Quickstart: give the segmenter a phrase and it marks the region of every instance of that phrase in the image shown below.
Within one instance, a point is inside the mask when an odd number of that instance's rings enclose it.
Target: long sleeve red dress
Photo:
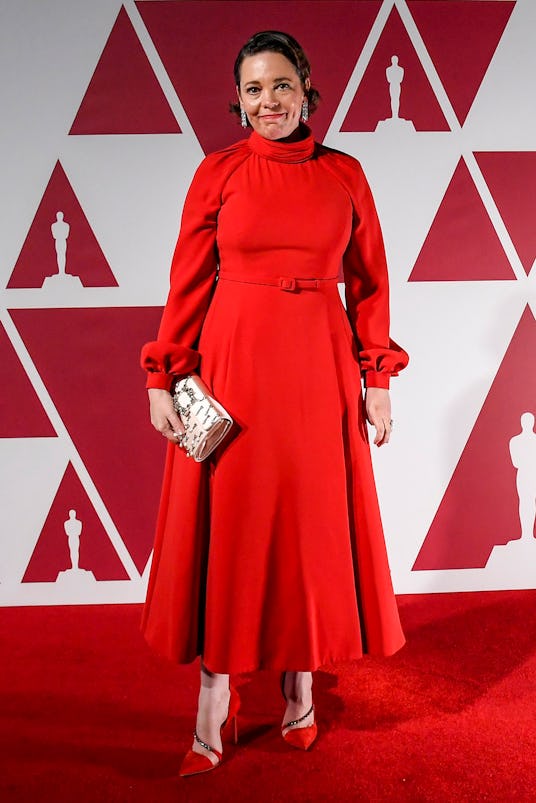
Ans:
[[[160,653],[182,664],[200,656],[212,672],[231,673],[265,669],[308,671],[327,663],[395,652],[404,642],[393,591],[376,494],[362,400],[361,375],[368,387],[389,387],[389,378],[406,365],[408,355],[389,338],[388,278],[382,236],[371,193],[358,161],[321,145],[306,131],[303,140],[291,143],[266,140],[254,131],[249,138],[204,158],[188,191],[171,272],[171,287],[156,340],[143,347],[142,364],[148,371],[148,387],[170,389],[176,377],[197,370],[234,419],[234,434],[205,463],[197,464],[176,445],[169,444],[142,630],[150,644]],[[345,279],[347,312],[340,299],[337,282]]]

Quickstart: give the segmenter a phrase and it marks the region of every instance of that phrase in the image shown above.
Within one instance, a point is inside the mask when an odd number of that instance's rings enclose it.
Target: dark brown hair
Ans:
[[[309,113],[314,112],[320,99],[319,91],[312,87],[305,91],[306,80],[310,78],[311,69],[309,61],[303,49],[294,37],[284,32],[269,30],[256,33],[245,43],[239,52],[234,65],[234,77],[236,86],[240,87],[240,77],[241,65],[245,58],[263,52],[273,52],[282,54],[293,66],[300,80],[309,104]],[[240,117],[240,104],[236,102],[230,104],[230,110]]]

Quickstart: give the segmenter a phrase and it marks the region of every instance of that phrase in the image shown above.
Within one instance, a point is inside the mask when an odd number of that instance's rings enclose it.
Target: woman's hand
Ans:
[[[374,439],[374,445],[380,446],[388,443],[392,428],[390,395],[387,389],[371,387],[366,389],[365,400],[365,405],[367,420],[376,428],[376,435]]]
[[[150,417],[152,425],[165,437],[172,442],[180,444],[180,436],[184,434],[184,428],[173,406],[171,394],[167,391],[162,389],[150,388],[148,392],[150,404]]]

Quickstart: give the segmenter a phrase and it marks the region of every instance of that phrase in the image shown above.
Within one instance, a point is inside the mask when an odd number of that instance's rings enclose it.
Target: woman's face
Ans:
[[[299,77],[292,63],[281,54],[268,51],[246,57],[242,62],[240,74],[240,85],[237,89],[239,99],[253,129],[267,139],[276,140],[288,137],[297,129],[301,114],[302,104],[305,94]]]

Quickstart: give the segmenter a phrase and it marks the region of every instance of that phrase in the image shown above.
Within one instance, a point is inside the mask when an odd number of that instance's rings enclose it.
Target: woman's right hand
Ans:
[[[180,436],[184,434],[184,428],[173,406],[172,397],[170,393],[166,390],[151,388],[148,391],[150,406],[150,416],[151,422],[155,429],[169,440],[175,443],[180,443]]]

